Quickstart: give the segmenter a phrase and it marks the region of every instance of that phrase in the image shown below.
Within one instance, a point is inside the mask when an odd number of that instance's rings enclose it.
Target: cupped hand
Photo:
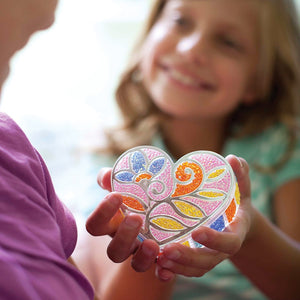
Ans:
[[[249,168],[246,161],[233,155],[226,156],[226,158],[230,164],[236,176],[240,190],[241,202],[236,216],[234,220],[223,232],[219,232],[210,228],[204,226],[200,227],[192,233],[192,239],[206,247],[200,248],[190,248],[178,243],[173,243],[165,246],[162,253],[158,258],[156,272],[157,276],[162,280],[167,281],[171,280],[178,274],[190,277],[200,277],[212,269],[221,262],[237,253],[246,237],[251,224],[251,220],[252,208],[250,198],[250,189]]]
[[[159,247],[153,240],[146,240],[142,243],[136,239],[142,225],[142,220],[139,215],[130,214],[125,217],[120,209],[122,202],[122,197],[120,193],[114,192],[109,192],[89,217],[86,223],[86,228],[89,233],[95,236],[111,235],[112,239],[107,249],[107,253],[110,259],[115,262],[118,263],[122,262],[132,255],[131,265],[136,271],[140,272],[148,270],[154,263],[159,252]],[[111,183],[110,179],[111,175],[111,168],[104,168],[99,173],[97,179],[99,185],[104,189],[111,191]]]
[[[252,209],[250,197],[250,189],[249,168],[246,161],[233,155],[228,155],[227,159],[233,169],[239,185],[241,200],[237,215],[234,220],[223,232],[219,232],[210,228],[203,226],[199,228],[192,233],[192,239],[206,247],[200,248],[190,248],[178,243],[172,243],[164,247],[163,252],[158,256],[156,270],[157,277],[164,281],[172,280],[177,273],[189,277],[200,277],[212,269],[218,264],[238,252],[248,233],[251,223],[251,215]],[[111,260],[115,262],[122,262],[132,254],[132,267],[137,271],[145,271],[149,269],[156,260],[159,250],[158,244],[151,240],[145,240],[142,244],[136,239],[143,222],[140,217],[136,215],[128,215],[124,217],[120,209],[122,202],[122,197],[120,193],[112,192],[107,195],[88,219],[86,225],[88,231],[93,235],[108,235],[112,236],[112,240],[108,247],[107,252]],[[104,189],[111,191],[111,169],[105,168],[100,171],[97,179],[100,186]]]

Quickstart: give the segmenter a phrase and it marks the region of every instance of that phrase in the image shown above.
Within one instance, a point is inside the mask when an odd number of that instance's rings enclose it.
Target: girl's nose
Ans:
[[[203,63],[207,61],[209,54],[208,44],[204,36],[198,33],[196,33],[184,37],[181,39],[177,45],[177,51],[187,59],[193,62],[198,63]]]

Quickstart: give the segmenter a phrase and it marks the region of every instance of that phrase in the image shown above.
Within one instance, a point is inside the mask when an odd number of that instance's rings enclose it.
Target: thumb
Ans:
[[[236,156],[231,154],[226,157],[227,162],[228,161],[232,168],[235,174],[238,183],[241,199],[248,198],[250,198],[251,194],[249,172],[249,166],[245,159],[241,158],[239,158]]]

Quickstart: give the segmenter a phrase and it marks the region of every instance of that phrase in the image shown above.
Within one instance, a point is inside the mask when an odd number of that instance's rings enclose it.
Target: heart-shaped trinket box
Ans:
[[[223,230],[235,217],[240,201],[238,185],[232,169],[228,162],[221,155],[208,151],[195,151],[184,156],[174,163],[168,154],[158,148],[150,146],[140,146],[128,150],[119,157],[112,170],[112,190],[122,193],[123,199],[122,209],[124,213],[135,213],[140,215],[143,220],[143,225],[139,236],[140,240],[149,239],[155,240],[161,249],[170,242],[179,242],[191,247],[202,247],[191,238],[191,232],[201,226],[207,226],[219,231]]]

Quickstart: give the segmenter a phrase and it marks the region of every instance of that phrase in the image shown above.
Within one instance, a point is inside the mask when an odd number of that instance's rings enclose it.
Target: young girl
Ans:
[[[225,156],[231,153],[246,159],[250,167],[252,206],[247,208],[249,218],[243,221],[249,225],[247,236],[239,235],[242,246],[232,243],[226,244],[224,240],[230,239],[228,232],[216,233],[202,229],[193,236],[197,241],[214,250],[216,256],[224,252],[217,262],[224,261],[211,270],[217,263],[203,267],[203,252],[180,245],[171,245],[158,260],[158,277],[171,281],[173,273],[186,275],[177,277],[177,282],[151,284],[154,280],[153,270],[141,274],[130,271],[128,262],[114,267],[113,278],[104,290],[103,295],[109,295],[110,299],[153,299],[165,299],[174,283],[173,299],[262,299],[266,296],[281,299],[294,299],[299,297],[300,246],[300,204],[299,200],[300,186],[300,146],[297,123],[299,119],[300,79],[300,36],[295,6],[291,0],[164,0],[156,0],[153,4],[143,35],[135,48],[128,68],[123,75],[116,94],[123,121],[121,128],[108,131],[108,149],[113,156],[110,161],[111,166],[119,154],[132,147],[143,144],[155,145],[167,151],[176,159],[191,151],[200,150],[212,150]],[[108,250],[111,259],[119,262],[120,251],[115,241],[121,238],[117,231]],[[87,225],[90,232],[96,235],[104,234],[96,230],[97,221],[94,215],[88,221]],[[109,189],[108,172],[102,172],[99,181],[102,187]],[[122,295],[113,286],[125,286]],[[107,201],[117,197],[111,194],[102,202],[107,205]],[[142,271],[133,259],[132,265]],[[224,250],[220,244],[232,247]],[[240,228],[247,228],[240,220]],[[276,226],[271,225],[267,219],[271,220]],[[128,289],[131,294],[126,298]],[[236,227],[228,230],[234,232]]]

